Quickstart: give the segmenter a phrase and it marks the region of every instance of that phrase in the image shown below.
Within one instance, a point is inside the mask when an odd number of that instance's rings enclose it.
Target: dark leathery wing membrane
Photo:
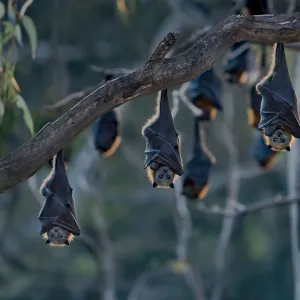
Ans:
[[[155,114],[153,119],[148,122],[143,129],[143,134],[146,140],[146,147],[145,154],[146,158],[144,164],[144,168],[146,168],[154,161],[160,164],[168,167],[172,171],[176,174],[180,176],[183,174],[183,168],[179,146],[179,136],[174,124],[169,104],[167,93],[167,89],[161,91],[157,109],[158,109],[157,114]]]
[[[262,97],[261,109],[260,111],[261,119],[257,129],[261,129],[273,126],[272,132],[269,130],[264,133],[268,136],[271,136],[277,127],[283,128],[287,132],[297,138],[300,138],[300,128],[298,106],[298,102],[290,78],[287,65],[284,48],[284,44],[279,43],[274,46],[275,56],[275,60],[274,65],[269,74],[262,82],[257,85],[257,89]]]
[[[253,85],[250,89],[250,102],[248,108],[248,123],[256,129],[260,121],[260,108],[262,99],[261,95],[259,95],[256,89],[256,85]]]
[[[203,110],[204,114],[200,117],[200,120],[205,121],[213,120],[215,118],[217,110],[222,110],[221,97],[221,82],[217,76],[212,68],[211,68],[192,81],[190,81],[187,89],[186,94],[190,102],[194,105]]]
[[[100,152],[101,155],[106,156],[111,156],[117,149],[121,141],[119,131],[119,117],[116,111],[112,110],[102,115],[93,125],[93,140],[95,149]]]
[[[41,235],[49,231],[52,227],[57,226],[69,232],[75,236],[80,236],[80,228],[77,221],[74,200],[72,194],[72,189],[69,183],[66,172],[64,162],[63,151],[60,149],[55,158],[55,162],[52,171],[41,186],[41,194],[45,197],[45,201],[39,215],[39,219],[41,223]]]
[[[263,137],[261,133],[259,131],[256,137],[255,136],[254,144],[251,149],[251,154],[258,163],[265,171],[269,169],[273,166],[275,162],[275,158],[279,156],[281,152],[277,152],[272,150],[266,145]]]
[[[197,199],[202,199],[206,196],[208,189],[208,183],[212,165],[215,163],[215,159],[211,153],[210,153],[205,144],[204,133],[203,129],[200,131],[199,119],[195,118],[194,143],[193,156],[187,164],[186,169],[184,176],[182,190],[182,194],[188,198],[192,200]]]

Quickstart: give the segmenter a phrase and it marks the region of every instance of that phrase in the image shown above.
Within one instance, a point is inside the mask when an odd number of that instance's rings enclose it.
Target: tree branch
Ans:
[[[236,207],[235,207],[234,211],[226,209],[223,209],[218,206],[207,207],[202,203],[199,204],[197,208],[199,212],[203,213],[207,215],[218,216],[235,217],[240,216],[244,216],[255,213],[259,212],[262,210],[279,206],[287,205],[292,203],[299,202],[300,198],[296,197],[285,197],[279,196],[281,197],[275,197],[274,199],[262,201],[261,202],[255,203],[248,205],[243,205]]]
[[[43,129],[39,133],[13,152],[0,160],[0,193],[22,181],[30,177],[73,138],[84,130],[97,119],[100,115],[137,97],[164,89],[190,80],[198,76],[210,68],[216,60],[222,56],[228,48],[238,41],[245,40],[263,43],[286,42],[295,42],[300,41],[300,13],[286,15],[265,15],[248,17],[239,15],[229,17],[218,24],[200,40],[188,50],[178,56],[162,59],[162,55],[167,53],[167,46],[161,51],[161,44],[147,64],[127,75],[119,77],[104,84],[82,100],[50,125]]]

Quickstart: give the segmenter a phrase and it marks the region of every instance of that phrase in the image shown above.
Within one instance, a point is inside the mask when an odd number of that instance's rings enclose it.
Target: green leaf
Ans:
[[[4,27],[3,41],[3,45],[5,45],[14,35],[14,26],[11,22],[7,21],[4,21],[3,24],[5,28]]]
[[[32,119],[30,111],[25,101],[22,97],[22,96],[18,94],[16,97],[16,103],[17,107],[23,110],[23,117],[26,125],[32,136],[33,134],[34,136],[34,128],[33,119]]]
[[[37,33],[35,25],[33,21],[30,17],[25,15],[22,20],[22,23],[27,34],[28,35],[31,47],[32,54],[32,58],[36,58],[35,57],[37,45]]]
[[[1,1],[0,3],[0,19],[2,19],[4,17],[5,13],[5,7],[3,3]]]
[[[5,112],[5,107],[3,102],[0,98],[0,128],[1,126],[3,121],[3,117]]]
[[[15,28],[15,36],[18,42],[21,46],[23,46],[22,37],[21,27],[18,23]]]
[[[15,22],[16,18],[14,9],[12,3],[13,5],[13,0],[9,0],[8,5],[8,16],[11,21]]]

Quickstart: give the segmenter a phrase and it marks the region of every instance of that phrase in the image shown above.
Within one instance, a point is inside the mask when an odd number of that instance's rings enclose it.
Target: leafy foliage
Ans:
[[[30,17],[26,15],[20,15],[16,4],[13,0],[9,0],[6,9],[4,4],[0,1],[0,19],[4,18],[7,11],[8,19],[1,23],[0,40],[0,57],[1,55],[0,64],[0,127],[1,135],[4,139],[8,132],[1,127],[4,121],[4,114],[9,112],[11,110],[19,109],[23,111],[23,118],[28,129],[32,136],[34,133],[34,126],[32,117],[29,108],[20,93],[20,89],[15,77],[15,67],[16,61],[15,57],[17,53],[17,43],[21,46],[23,46],[22,25],[28,36],[31,48],[33,59],[35,56],[37,45],[37,32],[34,23]],[[16,123],[16,119],[10,120],[12,125]]]

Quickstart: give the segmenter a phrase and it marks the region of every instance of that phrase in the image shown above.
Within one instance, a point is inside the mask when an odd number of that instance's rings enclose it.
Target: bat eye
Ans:
[[[166,176],[168,180],[172,178],[170,177],[172,176],[168,175]]]
[[[51,237],[54,238],[54,234],[51,234]]]
[[[273,141],[276,142],[277,142],[277,138],[273,138]]]
[[[284,140],[286,139],[282,138],[280,139],[281,143],[284,143],[286,141]]]
[[[60,233],[59,237],[62,238],[63,237]]]
[[[161,174],[158,176],[161,180],[163,177],[163,175]]]

